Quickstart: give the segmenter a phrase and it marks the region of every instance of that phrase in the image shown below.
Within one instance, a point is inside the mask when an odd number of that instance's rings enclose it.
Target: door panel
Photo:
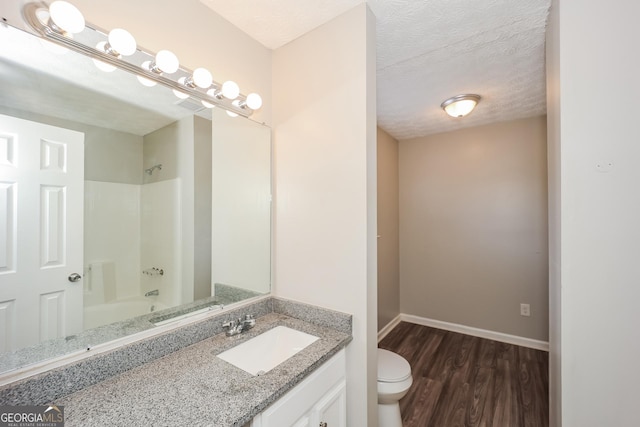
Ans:
[[[41,341],[56,338],[60,336],[64,336],[64,322],[65,300],[65,291],[59,291],[46,294],[40,295],[40,329],[39,333]]]
[[[66,241],[64,226],[67,221],[65,217],[66,193],[66,187],[41,186],[41,200],[40,207],[41,217],[40,246],[42,254],[41,259],[41,267],[51,267],[64,265],[64,261]]]
[[[310,419],[308,415],[305,415],[292,426],[293,427],[310,427],[311,425]]]
[[[332,427],[346,427],[346,382],[343,380],[320,400],[314,408],[312,416],[312,425]]]
[[[82,331],[82,282],[70,283],[67,277],[73,273],[82,273],[84,166],[84,137],[82,133],[7,116],[0,116],[0,351],[12,351],[47,340]]]
[[[16,183],[6,182],[0,182],[0,243],[0,274],[8,272],[15,271],[15,260],[17,256],[16,228],[16,215],[17,211],[16,190]]]

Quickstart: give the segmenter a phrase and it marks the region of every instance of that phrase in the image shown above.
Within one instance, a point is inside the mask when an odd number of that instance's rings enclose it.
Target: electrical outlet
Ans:
[[[525,316],[529,317],[530,315],[530,306],[531,305],[522,303],[521,305],[520,303],[520,312],[521,316]]]

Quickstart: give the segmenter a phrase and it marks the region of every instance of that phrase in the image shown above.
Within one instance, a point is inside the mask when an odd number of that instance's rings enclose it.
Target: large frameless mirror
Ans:
[[[221,108],[207,108],[199,99],[177,99],[171,89],[158,85],[147,88],[132,74],[115,68],[108,73],[99,69],[91,58],[61,48],[23,31],[0,24],[0,372],[6,372],[164,324],[192,313],[216,309],[271,291],[271,129],[244,117],[231,117]]]

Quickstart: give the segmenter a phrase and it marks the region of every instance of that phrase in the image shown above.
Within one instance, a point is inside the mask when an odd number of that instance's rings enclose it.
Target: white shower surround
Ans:
[[[144,293],[158,288],[160,296],[145,299],[151,304],[161,307],[174,306],[181,303],[181,250],[180,179],[172,179],[155,183],[140,185],[90,181],[85,181],[85,290],[84,297],[86,329],[150,312],[148,306],[139,302],[145,300]],[[165,274],[153,276],[142,274],[143,270],[153,267],[161,268]],[[103,271],[104,277],[96,278],[97,271]],[[106,273],[115,266],[115,275]],[[111,283],[116,289],[106,289]]]
[[[100,304],[106,302],[104,296],[96,295],[93,289],[98,280],[94,272],[89,269],[92,264],[103,263],[115,263],[115,290],[111,293],[118,298],[124,298],[141,294],[140,282],[141,251],[140,240],[140,197],[141,185],[93,181],[87,180],[85,186],[84,265],[86,277],[84,281],[85,290],[84,305]]]

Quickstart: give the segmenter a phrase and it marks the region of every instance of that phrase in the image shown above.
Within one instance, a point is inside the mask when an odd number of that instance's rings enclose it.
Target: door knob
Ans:
[[[68,276],[69,283],[70,282],[76,282],[80,281],[82,277],[80,274],[76,273],[73,273]]]
[[[326,427],[329,425],[325,422],[320,422],[320,427]]]

